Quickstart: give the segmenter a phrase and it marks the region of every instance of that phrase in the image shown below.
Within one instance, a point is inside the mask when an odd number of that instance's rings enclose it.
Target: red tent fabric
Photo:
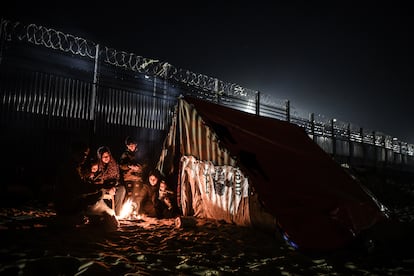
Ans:
[[[362,231],[385,219],[384,215],[377,204],[350,175],[313,141],[309,137],[301,127],[290,123],[243,112],[198,99],[187,97],[179,100],[177,116],[167,139],[166,147],[170,149],[169,154],[191,155],[201,160],[210,161],[218,165],[239,166],[249,180],[250,185],[267,211],[275,218],[279,227],[300,250],[329,250],[345,246],[350,242]],[[172,169],[165,164],[166,154],[159,159],[163,165],[159,168],[164,171]],[[171,150],[173,142],[179,140],[180,153]]]

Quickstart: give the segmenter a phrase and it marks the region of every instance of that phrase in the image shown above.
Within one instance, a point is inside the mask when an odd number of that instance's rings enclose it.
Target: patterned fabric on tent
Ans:
[[[179,178],[178,189],[179,203],[185,214],[222,219],[244,225],[262,226],[281,230],[290,241],[305,250],[328,250],[342,247],[350,243],[360,233],[386,218],[376,201],[324,151],[310,139],[304,130],[298,126],[284,121],[258,116],[197,99],[185,97],[179,100],[173,122],[165,142],[158,166],[159,170],[167,175],[175,173]],[[234,174],[237,170],[245,180],[242,198],[235,196]],[[225,192],[221,198],[216,196],[221,193],[223,179],[214,178],[214,170],[225,170]],[[214,182],[205,186],[205,180]]]

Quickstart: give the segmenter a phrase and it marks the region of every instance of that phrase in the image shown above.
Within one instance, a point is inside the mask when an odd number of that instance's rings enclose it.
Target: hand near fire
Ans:
[[[168,210],[172,209],[172,206],[170,198],[166,197],[165,196],[163,200],[164,202],[168,208]]]
[[[128,167],[132,170],[130,171],[137,172],[141,171],[141,166],[139,165],[129,165]]]

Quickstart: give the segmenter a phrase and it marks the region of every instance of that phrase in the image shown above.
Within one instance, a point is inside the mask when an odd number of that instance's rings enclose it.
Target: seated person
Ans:
[[[97,158],[93,157],[88,160],[88,161],[83,171],[83,178],[86,183],[92,186],[91,189],[98,190],[103,192],[103,198],[102,198],[107,205],[115,211],[114,204],[115,206],[114,198],[116,191],[117,182],[116,179],[108,179],[102,180],[103,176],[101,171],[99,169],[99,162]]]
[[[104,184],[104,188],[115,189],[114,202],[114,206],[116,215],[119,215],[125,198],[126,190],[124,186],[120,185],[120,180],[119,167],[117,163],[113,157],[110,150],[107,146],[103,146],[98,148],[97,152],[98,162],[98,169],[100,172],[101,178],[100,176],[101,182],[96,184]]]
[[[93,157],[91,157],[88,161],[83,173],[83,177],[85,181],[90,183],[91,184],[98,184],[102,183],[101,174],[99,170],[99,163],[97,158]]]
[[[164,179],[160,181],[159,187],[158,196],[155,207],[157,212],[157,217],[160,218],[173,218],[178,215],[177,209],[175,203],[174,192],[169,189],[167,184]]]
[[[56,193],[55,207],[58,217],[62,217],[64,222],[76,225],[85,223],[84,218],[91,213],[95,213],[108,218],[111,221],[115,221],[114,226],[118,226],[116,219],[112,212],[104,208],[96,208],[101,205],[101,202],[103,192],[84,180],[82,169],[84,167],[89,149],[85,144],[75,144],[71,148],[71,154],[68,162],[64,162],[61,167],[58,174]]]
[[[159,183],[160,176],[158,171],[151,171],[148,176],[148,183],[144,184],[141,192],[141,196],[139,197],[138,206],[138,214],[145,215],[151,217],[157,217],[157,212],[155,207],[156,205],[156,201],[158,197]]]

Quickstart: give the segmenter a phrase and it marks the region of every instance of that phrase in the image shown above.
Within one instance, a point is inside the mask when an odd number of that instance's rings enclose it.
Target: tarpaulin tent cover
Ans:
[[[273,227],[272,222],[302,250],[329,250],[345,246],[359,234],[385,218],[378,205],[351,176],[312,140],[301,127],[287,122],[255,115],[229,108],[203,100],[187,97],[179,99],[175,115],[157,166],[166,175],[179,171],[179,195],[183,214],[222,219],[243,225],[268,224]]]

